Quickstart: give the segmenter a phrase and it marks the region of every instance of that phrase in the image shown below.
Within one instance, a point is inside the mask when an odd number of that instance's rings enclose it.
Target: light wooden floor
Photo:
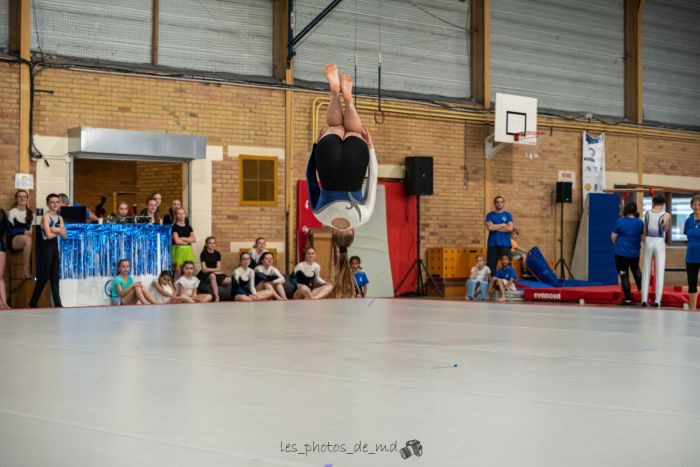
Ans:
[[[368,300],[44,310],[0,312],[0,463],[3,467],[48,466],[329,466],[688,466],[700,466],[700,315],[677,311],[450,302],[443,300]],[[397,452],[376,452],[377,444],[400,448],[410,439],[420,440],[424,455],[403,460]],[[313,442],[325,445],[340,452],[314,452]]]

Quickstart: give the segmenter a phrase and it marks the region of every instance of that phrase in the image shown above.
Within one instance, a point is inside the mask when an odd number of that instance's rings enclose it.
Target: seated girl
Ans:
[[[23,190],[18,190],[15,194],[15,206],[9,211],[8,220],[10,224],[10,235],[9,246],[12,250],[17,252],[21,251],[23,255],[23,266],[25,278],[31,278],[31,265],[32,233],[31,228],[34,217],[33,212],[28,206],[29,196],[27,191]]]
[[[503,255],[501,258],[501,268],[498,269],[492,279],[489,287],[488,296],[490,297],[495,291],[500,292],[500,297],[497,301],[506,301],[506,291],[510,290],[512,291],[517,289],[514,282],[517,278],[517,274],[514,268],[510,264],[510,255]]]
[[[122,259],[118,262],[117,269],[118,275],[113,278],[113,284],[112,299],[113,305],[127,305],[134,304],[138,302],[142,304],[157,304],[158,302],[149,292],[145,286],[140,282],[134,282],[133,277],[129,275],[130,269],[130,262],[126,259]]]
[[[283,285],[285,282],[285,278],[273,265],[274,260],[272,254],[269,252],[264,252],[260,257],[261,264],[255,268],[255,273],[256,291],[260,292],[268,290],[272,292],[272,298],[279,300],[287,300]]]
[[[177,293],[176,294],[180,299],[189,298],[194,302],[201,303],[211,302],[213,296],[209,294],[198,294],[197,289],[201,283],[194,275],[194,261],[185,261],[182,266],[182,275],[175,283]]]
[[[252,261],[249,253],[243,252],[240,257],[239,267],[234,270],[232,280],[232,296],[234,301],[245,301],[247,302],[267,299],[272,297],[274,292],[268,289],[257,291],[255,285],[255,273],[254,269],[250,267]]]
[[[179,278],[181,271],[182,265],[187,261],[194,263],[195,257],[191,245],[197,241],[194,233],[192,227],[185,222],[186,217],[184,210],[181,208],[176,211],[176,221],[172,227],[172,260],[175,279]]]
[[[192,299],[184,296],[180,297],[177,296],[173,287],[173,281],[171,271],[163,270],[160,274],[158,278],[153,281],[152,285],[156,292],[154,296],[157,302],[162,304],[167,303],[195,303]]]
[[[219,289],[219,285],[226,285],[231,283],[231,279],[222,271],[221,254],[215,249],[216,241],[215,237],[207,237],[205,241],[205,246],[200,254],[201,268],[196,277],[202,282],[208,282],[211,287],[215,302],[220,302]]]
[[[7,298],[4,275],[7,256],[6,252],[7,248],[5,241],[6,235],[10,228],[10,224],[7,220],[7,217],[4,210],[0,208],[0,309],[9,309],[10,307]]]
[[[320,276],[320,267],[315,261],[315,249],[310,247],[306,250],[305,257],[305,261],[298,264],[295,266],[293,273],[298,285],[294,293],[293,299],[318,299],[326,297],[332,292],[333,288],[332,284],[326,283]]]

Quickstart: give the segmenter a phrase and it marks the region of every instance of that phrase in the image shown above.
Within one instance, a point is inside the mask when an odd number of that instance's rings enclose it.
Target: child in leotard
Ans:
[[[310,247],[306,251],[304,261],[296,265],[293,273],[297,283],[297,287],[294,294],[293,298],[298,299],[318,299],[323,298],[331,293],[333,286],[325,282],[320,276],[320,266],[315,261],[315,249]]]

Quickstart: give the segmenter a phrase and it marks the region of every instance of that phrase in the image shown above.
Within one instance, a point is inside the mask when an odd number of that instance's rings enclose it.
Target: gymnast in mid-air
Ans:
[[[333,296],[340,298],[354,297],[354,285],[348,259],[347,248],[352,244],[354,237],[354,229],[366,223],[371,216],[375,205],[378,174],[378,164],[370,133],[362,124],[353,101],[352,80],[349,75],[339,76],[336,64],[329,64],[326,68],[326,77],[330,87],[331,99],[327,112],[327,128],[321,134],[311,153],[306,172],[310,206],[316,218],[323,224],[332,228],[333,241],[340,251],[336,267]],[[341,91],[345,102],[344,112],[340,98]],[[363,192],[363,185],[366,174],[368,179]]]

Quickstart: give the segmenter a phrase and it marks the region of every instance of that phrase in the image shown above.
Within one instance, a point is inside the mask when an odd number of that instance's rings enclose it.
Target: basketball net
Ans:
[[[531,160],[539,158],[540,156],[538,144],[539,140],[538,136],[542,136],[546,132],[540,131],[524,131],[526,132],[517,133],[513,135],[514,144],[517,144],[525,146],[523,149],[526,157]]]

